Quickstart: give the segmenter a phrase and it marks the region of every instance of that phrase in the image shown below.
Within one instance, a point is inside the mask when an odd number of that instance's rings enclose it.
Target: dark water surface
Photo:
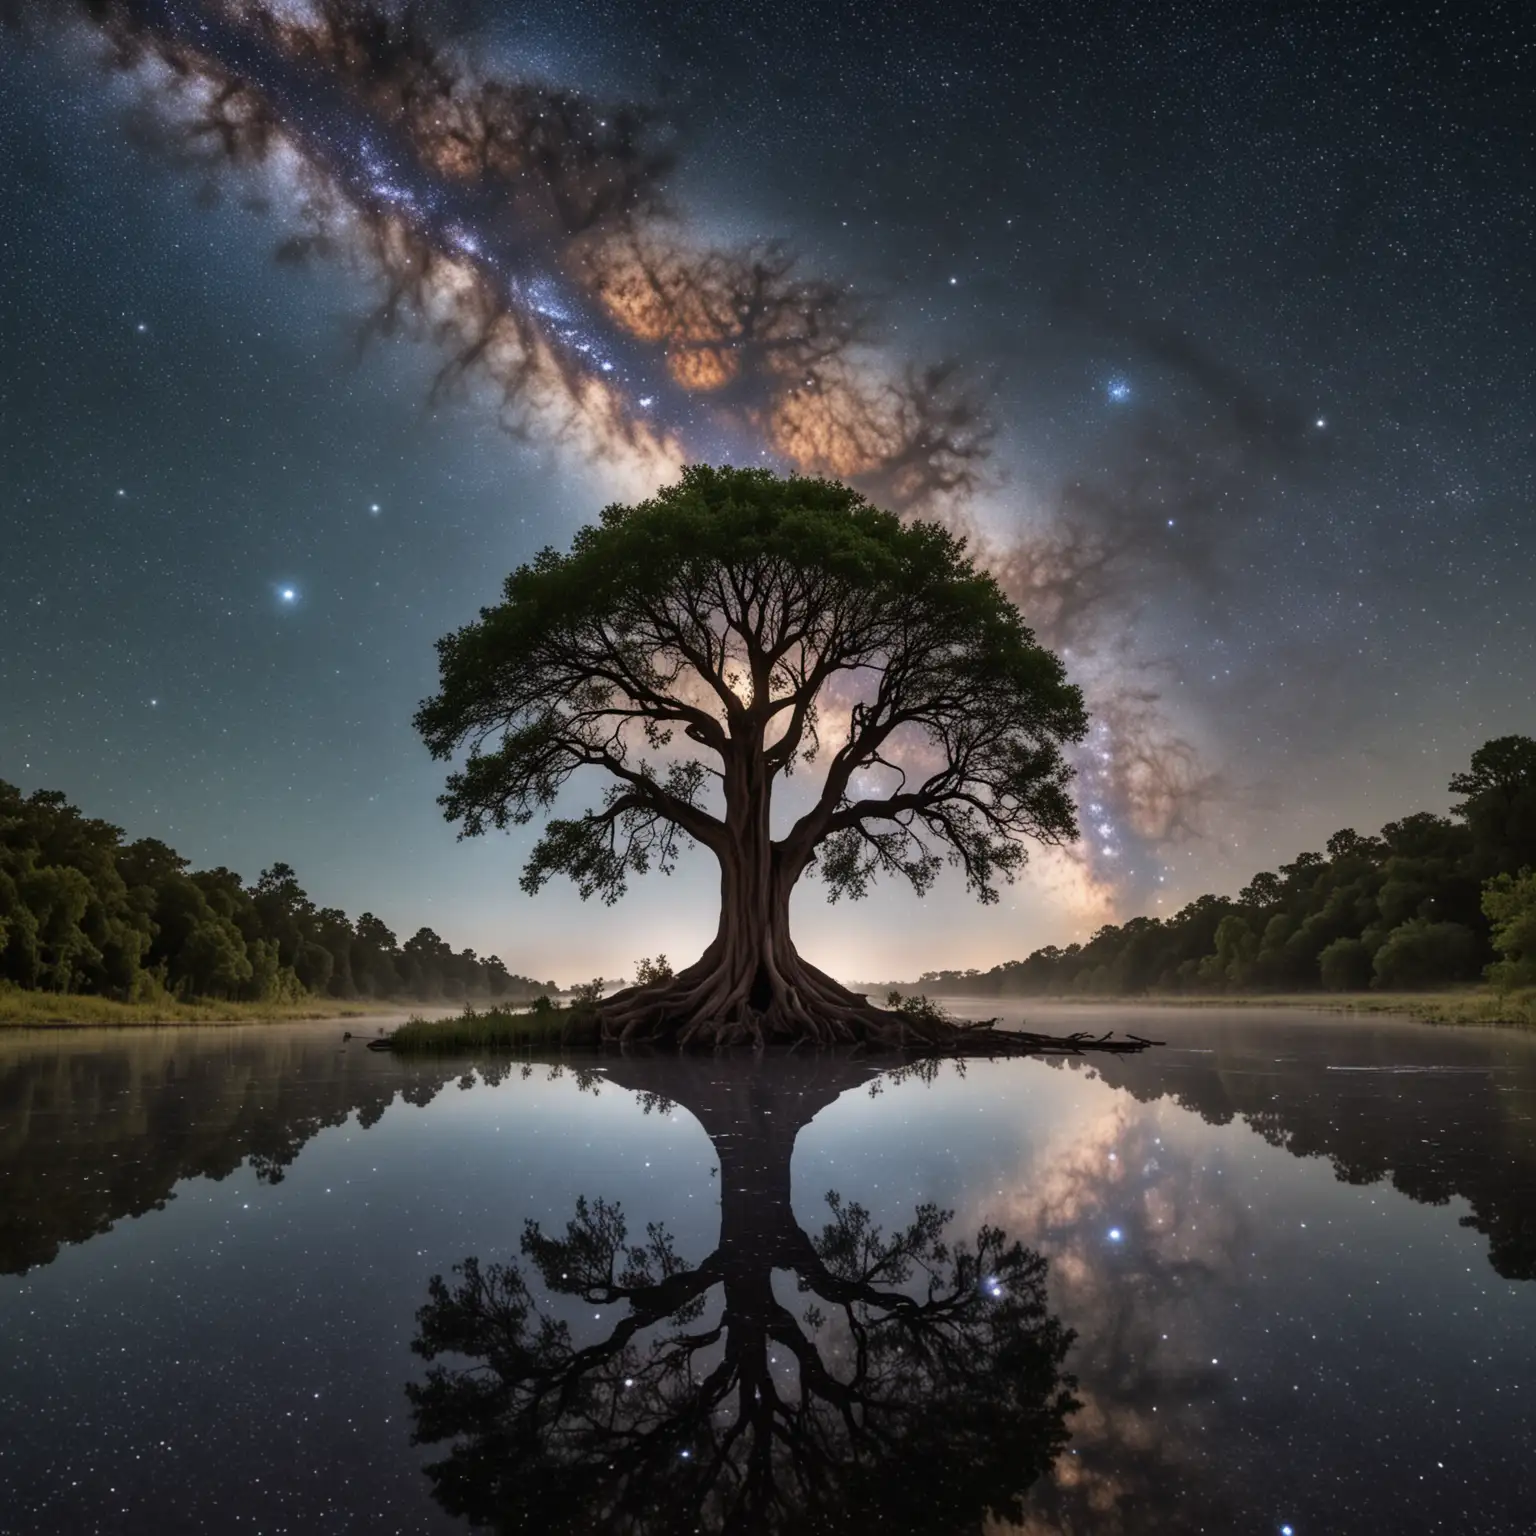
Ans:
[[[1171,1042],[1136,1059],[974,1062],[924,1081],[845,1059],[607,1060],[594,1071],[395,1062],[328,1025],[0,1035],[0,1529],[10,1532],[447,1532],[479,1524],[526,1531],[1536,1532],[1536,1037],[1279,1010],[1114,1013],[1112,1023]],[[1034,1027],[1089,1028],[1093,1013],[1032,1009]]]

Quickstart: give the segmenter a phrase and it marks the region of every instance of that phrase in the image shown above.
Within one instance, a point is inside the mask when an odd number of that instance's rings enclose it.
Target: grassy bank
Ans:
[[[130,1004],[94,996],[40,992],[0,986],[0,1029],[30,1027],[126,1026],[210,1023],[244,1023],[341,1018],[380,1013],[392,1005],[317,998],[281,1003],[246,1003],[217,1000],[184,1001],[168,998]]]
[[[991,998],[982,1001],[1026,1008],[1035,1003],[1104,1006],[1153,1006],[1186,1009],[1264,1007],[1304,1008],[1321,1011],[1406,1016],[1420,1021],[1446,1025],[1494,1025],[1536,1028],[1536,988],[1500,993],[1487,988],[1462,989],[1421,993],[1362,992],[1358,993],[1270,993],[1103,995],[1040,995]]]
[[[595,1009],[576,1004],[566,1008],[538,1008],[518,1010],[510,1008],[466,1009],[462,1014],[432,1021],[415,1016],[389,1034],[390,1047],[399,1054],[424,1055],[455,1053],[478,1050],[509,1051],[554,1047],[589,1048],[599,1044],[599,1025]]]
[[[1437,1024],[1456,1025],[1487,1024],[1536,1028],[1536,988],[1503,993],[1477,989],[1419,995],[1363,994],[1325,1000],[1321,1006],[1352,1012],[1406,1014],[1416,1019]]]

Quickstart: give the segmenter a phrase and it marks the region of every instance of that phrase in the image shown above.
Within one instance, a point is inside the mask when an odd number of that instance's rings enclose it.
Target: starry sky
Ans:
[[[998,962],[1142,910],[1166,913],[1353,826],[1447,805],[1446,780],[1488,736],[1536,731],[1530,239],[1536,174],[1528,109],[1536,27],[1522,6],[929,5],[454,4],[424,13],[466,80],[503,82],[528,120],[552,113],[592,164],[542,201],[514,182],[469,183],[377,106],[392,67],[313,46],[316,0],[121,0],[118,31],[61,0],[0,35],[0,778],[64,790],[90,812],[247,875],[284,858],[319,902],[438,932],[537,975],[625,974],[646,953],[690,959],[713,931],[714,876],[702,854],[610,910],[516,888],[530,833],[459,844],[433,803],[442,779],[409,727],[436,674],[431,642],[494,598],[505,571],[693,457],[838,471],[906,514],[943,516],[975,535],[1045,641],[1063,650],[1099,721],[1080,765],[1086,839],[982,911],[944,881],[924,902],[897,890],[828,911],[812,886],[794,909],[808,957],[849,979]],[[647,250],[705,297],[741,251],[771,254],[781,289],[837,343],[812,363],[798,335],[783,366],[641,303],[617,217],[583,197],[629,175]],[[943,492],[894,471],[907,382],[942,364],[941,387],[973,413],[963,484]],[[262,133],[188,136],[209,80],[262,103]],[[516,377],[495,346],[466,367],[467,337],[488,314],[538,365]],[[878,416],[881,446],[851,457],[839,421]],[[435,266],[425,298],[399,280],[423,252]],[[194,60],[193,87],[168,85],[166,54]],[[108,62],[125,29],[149,51]]]

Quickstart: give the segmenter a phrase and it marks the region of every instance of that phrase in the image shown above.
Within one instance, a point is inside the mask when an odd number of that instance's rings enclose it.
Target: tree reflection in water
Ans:
[[[1073,1336],[1046,1309],[1044,1259],[989,1225],[967,1240],[950,1239],[951,1212],[920,1204],[904,1229],[885,1233],[861,1206],[827,1194],[827,1221],[814,1237],[798,1224],[790,1205],[790,1158],[796,1133],[820,1108],[873,1075],[866,1065],[827,1057],[773,1061],[617,1061],[606,1075],[650,1105],[680,1103],[701,1121],[721,1159],[720,1241],[703,1262],[687,1264],[662,1226],[650,1224],[638,1241],[619,1206],[583,1197],[561,1236],[527,1222],[518,1263],[462,1262],[451,1280],[433,1279],[414,1348],[434,1365],[409,1391],[417,1442],[452,1446],[427,1472],[441,1505],[479,1525],[552,1531],[769,1532],[861,1527],[923,1532],[974,1529],[987,1511],[1004,1520],[1022,1519],[1022,1496],[1065,1446],[1073,1380],[1060,1369]],[[584,1345],[543,1293],[626,1310],[606,1338]]]

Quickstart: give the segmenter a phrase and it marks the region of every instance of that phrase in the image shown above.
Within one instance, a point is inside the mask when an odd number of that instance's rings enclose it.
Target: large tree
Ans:
[[[467,752],[440,801],[467,836],[551,815],[521,877],[530,894],[557,872],[571,876],[583,896],[617,900],[631,874],[670,868],[689,840],[710,849],[721,867],[719,932],[699,960],[676,975],[619,993],[602,1004],[607,1034],[623,1040],[672,1036],[683,1044],[775,1039],[895,1039],[924,1026],[874,1007],[798,956],[788,928],[791,891],[814,866],[833,897],[862,897],[879,874],[897,876],[923,894],[948,859],[984,903],[1023,865],[1028,840],[1057,844],[1077,835],[1063,745],[1082,739],[1086,723],[1081,694],[960,539],[934,523],[904,523],[838,483],[740,469],[693,467],[647,502],[608,507],[564,555],[550,548],[506,578],[503,601],[439,643],[441,691],[421,706],[415,723],[437,758]],[[586,769],[609,781],[598,804],[576,816],[551,814],[570,779]],[[780,781],[815,765],[820,781],[774,808]]]

